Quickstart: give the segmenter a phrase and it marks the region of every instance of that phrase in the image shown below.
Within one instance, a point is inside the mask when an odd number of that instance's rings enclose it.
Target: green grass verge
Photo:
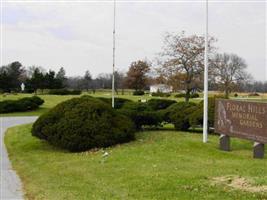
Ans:
[[[267,193],[252,193],[234,189],[225,185],[214,185],[210,182],[213,177],[233,175],[238,175],[253,181],[255,185],[267,185],[267,159],[260,160],[252,159],[252,142],[236,139],[232,140],[233,152],[225,152],[218,150],[218,136],[209,136],[210,142],[204,145],[200,134],[193,134],[170,131],[146,131],[137,134],[137,140],[130,143],[106,149],[105,151],[109,152],[109,156],[103,157],[103,151],[80,153],[71,153],[54,148],[47,143],[32,137],[30,131],[32,125],[24,125],[9,129],[5,138],[5,142],[14,168],[22,179],[25,193],[28,199],[43,199],[56,200],[77,199],[81,200],[86,199],[225,199],[267,199]]]

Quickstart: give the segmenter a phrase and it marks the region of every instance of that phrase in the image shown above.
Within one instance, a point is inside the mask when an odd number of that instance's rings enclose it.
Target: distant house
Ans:
[[[172,91],[172,87],[165,84],[154,84],[156,85],[151,85],[150,88],[150,93],[154,93],[158,92],[165,93],[171,93]]]

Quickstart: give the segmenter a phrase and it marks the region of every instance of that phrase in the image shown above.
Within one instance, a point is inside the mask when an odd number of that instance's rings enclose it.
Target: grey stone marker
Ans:
[[[230,151],[230,137],[227,135],[221,134],[220,137],[220,149],[224,151]]]
[[[253,146],[253,158],[257,158],[262,159],[264,158],[264,144],[256,142],[255,142]]]

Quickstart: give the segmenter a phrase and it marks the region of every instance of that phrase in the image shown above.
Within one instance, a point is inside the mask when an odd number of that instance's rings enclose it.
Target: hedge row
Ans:
[[[140,129],[145,126],[153,126],[155,127],[160,126],[165,123],[169,123],[173,124],[176,130],[187,131],[190,127],[194,128],[198,126],[203,126],[203,100],[198,104],[193,103],[179,102],[163,99],[152,99],[145,103],[137,102],[126,102],[119,111],[125,115],[131,118],[135,125],[135,129]],[[209,127],[214,127],[215,97],[208,98],[209,112],[208,111],[209,118],[209,122],[208,120]]]
[[[136,90],[138,91],[134,91],[133,94],[135,96],[141,96],[145,94],[145,92],[141,90]]]
[[[172,95],[169,93],[158,92],[154,92],[150,95],[156,97],[169,97]]]
[[[84,96],[80,98],[74,98],[59,104],[48,112],[42,115],[34,124],[32,130],[32,135],[42,139],[46,140],[53,145],[72,151],[84,151],[89,149],[109,146],[119,144],[133,140],[135,131],[147,126],[154,127],[160,126],[165,123],[170,123],[174,124],[176,130],[187,131],[190,127],[194,127],[202,124],[203,102],[199,104],[191,103],[179,102],[163,99],[152,99],[144,103],[121,99],[116,98],[115,105],[116,109],[111,109],[111,99],[105,98],[96,98],[89,96]],[[215,98],[209,98],[209,116],[210,118],[209,125],[213,127],[214,106]]]
[[[27,97],[17,100],[9,100],[1,101],[0,104],[0,113],[5,113],[18,112],[34,110],[38,108],[38,107],[44,103],[44,100],[38,97],[38,96],[35,96],[31,97]]]
[[[178,98],[185,98],[186,96],[186,94],[184,93],[178,93],[180,94],[176,94],[175,97]],[[192,93],[194,94],[190,94],[190,98],[198,98],[201,96],[197,93]]]
[[[60,89],[50,89],[48,92],[48,94],[55,95],[79,95],[83,92],[80,90],[76,90]]]
[[[132,102],[131,100],[122,98],[115,98],[114,101],[114,108],[117,109],[121,108],[126,102]],[[110,105],[112,104],[112,99],[110,98],[101,97],[97,97],[97,99],[99,99]]]

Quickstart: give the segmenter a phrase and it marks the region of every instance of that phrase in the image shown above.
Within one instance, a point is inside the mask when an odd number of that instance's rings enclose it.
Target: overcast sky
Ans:
[[[113,2],[74,2],[65,3],[12,3],[4,2],[3,13],[3,65],[15,61],[19,61],[25,66],[36,65],[57,70],[61,67],[65,68],[68,76],[84,74],[85,70],[89,70],[94,76],[102,72],[112,72],[112,52]],[[157,53],[161,51],[164,33],[169,32],[179,33],[184,30],[188,35],[195,34],[204,34],[205,26],[205,3],[192,1],[184,2],[150,2],[119,1],[117,5],[117,22],[116,26],[117,36],[116,65],[117,69],[126,71],[131,62],[140,59],[154,60]],[[249,72],[258,80],[266,80],[266,1],[239,1],[231,2],[220,1],[209,3],[209,28],[210,34],[218,39],[216,45],[220,52],[236,53],[247,61]]]

